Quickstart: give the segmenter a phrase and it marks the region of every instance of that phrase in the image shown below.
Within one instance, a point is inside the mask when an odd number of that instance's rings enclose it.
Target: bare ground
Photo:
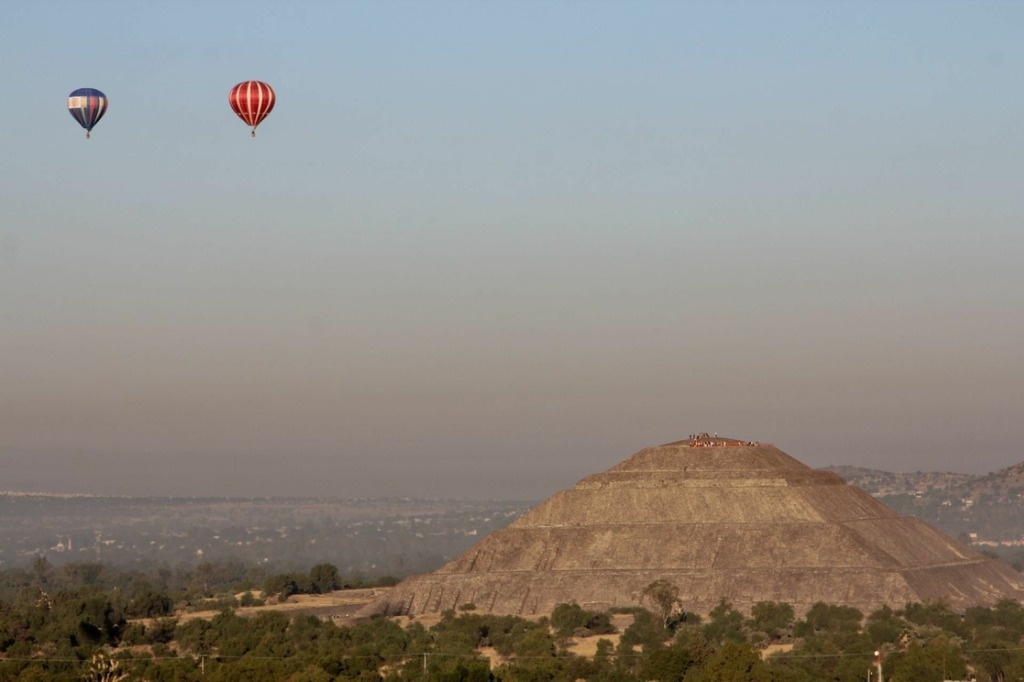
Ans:
[[[233,610],[238,615],[250,617],[265,611],[279,611],[289,615],[300,614],[307,614],[330,619],[340,624],[351,621],[358,610],[373,600],[382,596],[388,588],[370,588],[364,589],[338,590],[327,594],[315,595],[293,595],[283,602],[276,602],[258,606],[237,607]],[[198,618],[210,619],[216,615],[220,610],[202,610],[198,611],[179,611],[174,614],[182,622]]]

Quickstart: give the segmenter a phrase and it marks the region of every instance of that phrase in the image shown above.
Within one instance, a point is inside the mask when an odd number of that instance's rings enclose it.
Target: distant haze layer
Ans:
[[[82,2],[9,0],[0,27],[6,99],[0,180],[0,488],[127,494],[451,496],[540,499],[639,450],[701,431],[774,443],[810,466],[845,464],[891,470],[989,471],[1024,460],[1024,229],[1024,51],[1020,50],[1024,3],[665,3],[484,3]],[[254,137],[227,105],[229,88],[248,78],[272,84],[277,103]],[[110,106],[88,140],[65,106],[68,93],[84,86],[104,91]]]

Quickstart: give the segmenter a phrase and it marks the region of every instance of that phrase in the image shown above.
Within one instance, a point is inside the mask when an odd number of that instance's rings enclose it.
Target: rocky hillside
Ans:
[[[972,479],[971,475],[952,472],[924,472],[900,473],[850,466],[840,465],[823,468],[823,470],[838,474],[849,483],[862,489],[876,497],[883,497],[899,495],[912,495],[946,489],[960,485]]]

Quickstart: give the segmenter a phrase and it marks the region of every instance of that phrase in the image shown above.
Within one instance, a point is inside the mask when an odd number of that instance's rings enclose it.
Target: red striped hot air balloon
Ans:
[[[276,99],[274,91],[267,83],[252,80],[239,83],[232,88],[229,94],[229,103],[233,111],[248,125],[252,128],[251,136],[255,137],[255,129],[273,109]]]

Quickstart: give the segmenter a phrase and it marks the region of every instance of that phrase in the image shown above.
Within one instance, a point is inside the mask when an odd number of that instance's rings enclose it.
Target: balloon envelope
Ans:
[[[252,135],[255,136],[255,129],[273,109],[276,99],[274,91],[268,84],[260,81],[245,81],[234,86],[229,93],[229,103],[233,111],[248,125],[252,127]]]
[[[108,100],[104,93],[94,88],[80,88],[75,90],[68,96],[67,105],[70,113],[86,131],[86,136],[89,137],[92,128],[96,125],[106,112],[108,104]]]

